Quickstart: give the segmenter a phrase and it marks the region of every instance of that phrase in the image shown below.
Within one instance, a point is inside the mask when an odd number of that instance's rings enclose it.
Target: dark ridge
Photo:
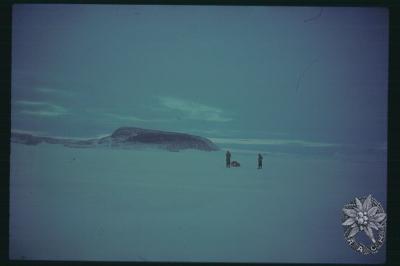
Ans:
[[[121,127],[116,130],[109,136],[98,139],[94,139],[78,140],[36,136],[29,134],[12,132],[11,137],[11,142],[29,145],[36,145],[42,143],[57,144],[61,144],[67,147],[80,148],[87,148],[100,146],[110,147],[131,148],[152,147],[164,149],[171,151],[177,151],[187,149],[193,149],[207,151],[215,151],[219,149],[214,143],[207,139],[202,137],[183,133],[172,132],[139,128],[135,127]]]

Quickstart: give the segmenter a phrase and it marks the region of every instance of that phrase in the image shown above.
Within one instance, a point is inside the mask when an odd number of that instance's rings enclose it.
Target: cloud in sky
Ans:
[[[232,120],[232,118],[227,117],[222,113],[225,113],[221,109],[203,104],[172,97],[159,97],[159,100],[162,106],[172,110],[180,112],[184,119],[200,120],[218,122],[227,122]]]
[[[29,130],[17,129],[11,129],[11,131],[15,133],[26,134],[37,135],[37,136],[46,134],[46,132],[42,131]]]
[[[104,115],[111,118],[120,120],[124,121],[133,122],[164,122],[169,121],[171,120],[155,119],[145,119],[134,116],[117,114],[113,113],[105,113]]]
[[[229,144],[252,145],[298,145],[306,147],[330,147],[337,146],[337,144],[329,143],[314,142],[301,140],[279,139],[244,139],[224,138],[208,138],[212,141],[216,143],[223,144]]]
[[[46,102],[20,100],[15,102],[15,103],[20,109],[19,113],[38,116],[53,117],[64,115],[68,113],[67,109],[61,106]]]

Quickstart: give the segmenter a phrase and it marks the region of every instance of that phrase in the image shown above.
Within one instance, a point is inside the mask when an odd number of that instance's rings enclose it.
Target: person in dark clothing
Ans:
[[[261,154],[258,154],[258,169],[261,169],[262,167],[262,162],[263,158]]]
[[[230,154],[229,149],[226,153],[226,167],[229,168],[230,168],[231,160],[230,162],[231,156],[231,152]]]

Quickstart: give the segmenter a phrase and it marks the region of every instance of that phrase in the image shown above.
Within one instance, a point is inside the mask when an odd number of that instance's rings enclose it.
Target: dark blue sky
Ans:
[[[210,137],[225,138],[290,139],[334,143],[386,143],[388,67],[388,10],[380,8],[278,7],[176,6],[62,5],[13,5],[12,67],[12,129],[33,132],[40,134],[85,137],[109,133],[120,126],[131,126],[188,132]]]

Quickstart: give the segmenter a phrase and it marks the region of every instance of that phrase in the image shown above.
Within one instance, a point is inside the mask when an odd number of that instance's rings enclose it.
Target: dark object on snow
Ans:
[[[240,167],[240,163],[236,161],[232,161],[231,164],[232,167]]]
[[[261,169],[262,167],[262,162],[263,158],[261,154],[258,154],[258,169]]]
[[[226,167],[229,168],[230,168],[231,162],[230,163],[231,156],[231,152],[230,154],[229,149],[226,153]]]

